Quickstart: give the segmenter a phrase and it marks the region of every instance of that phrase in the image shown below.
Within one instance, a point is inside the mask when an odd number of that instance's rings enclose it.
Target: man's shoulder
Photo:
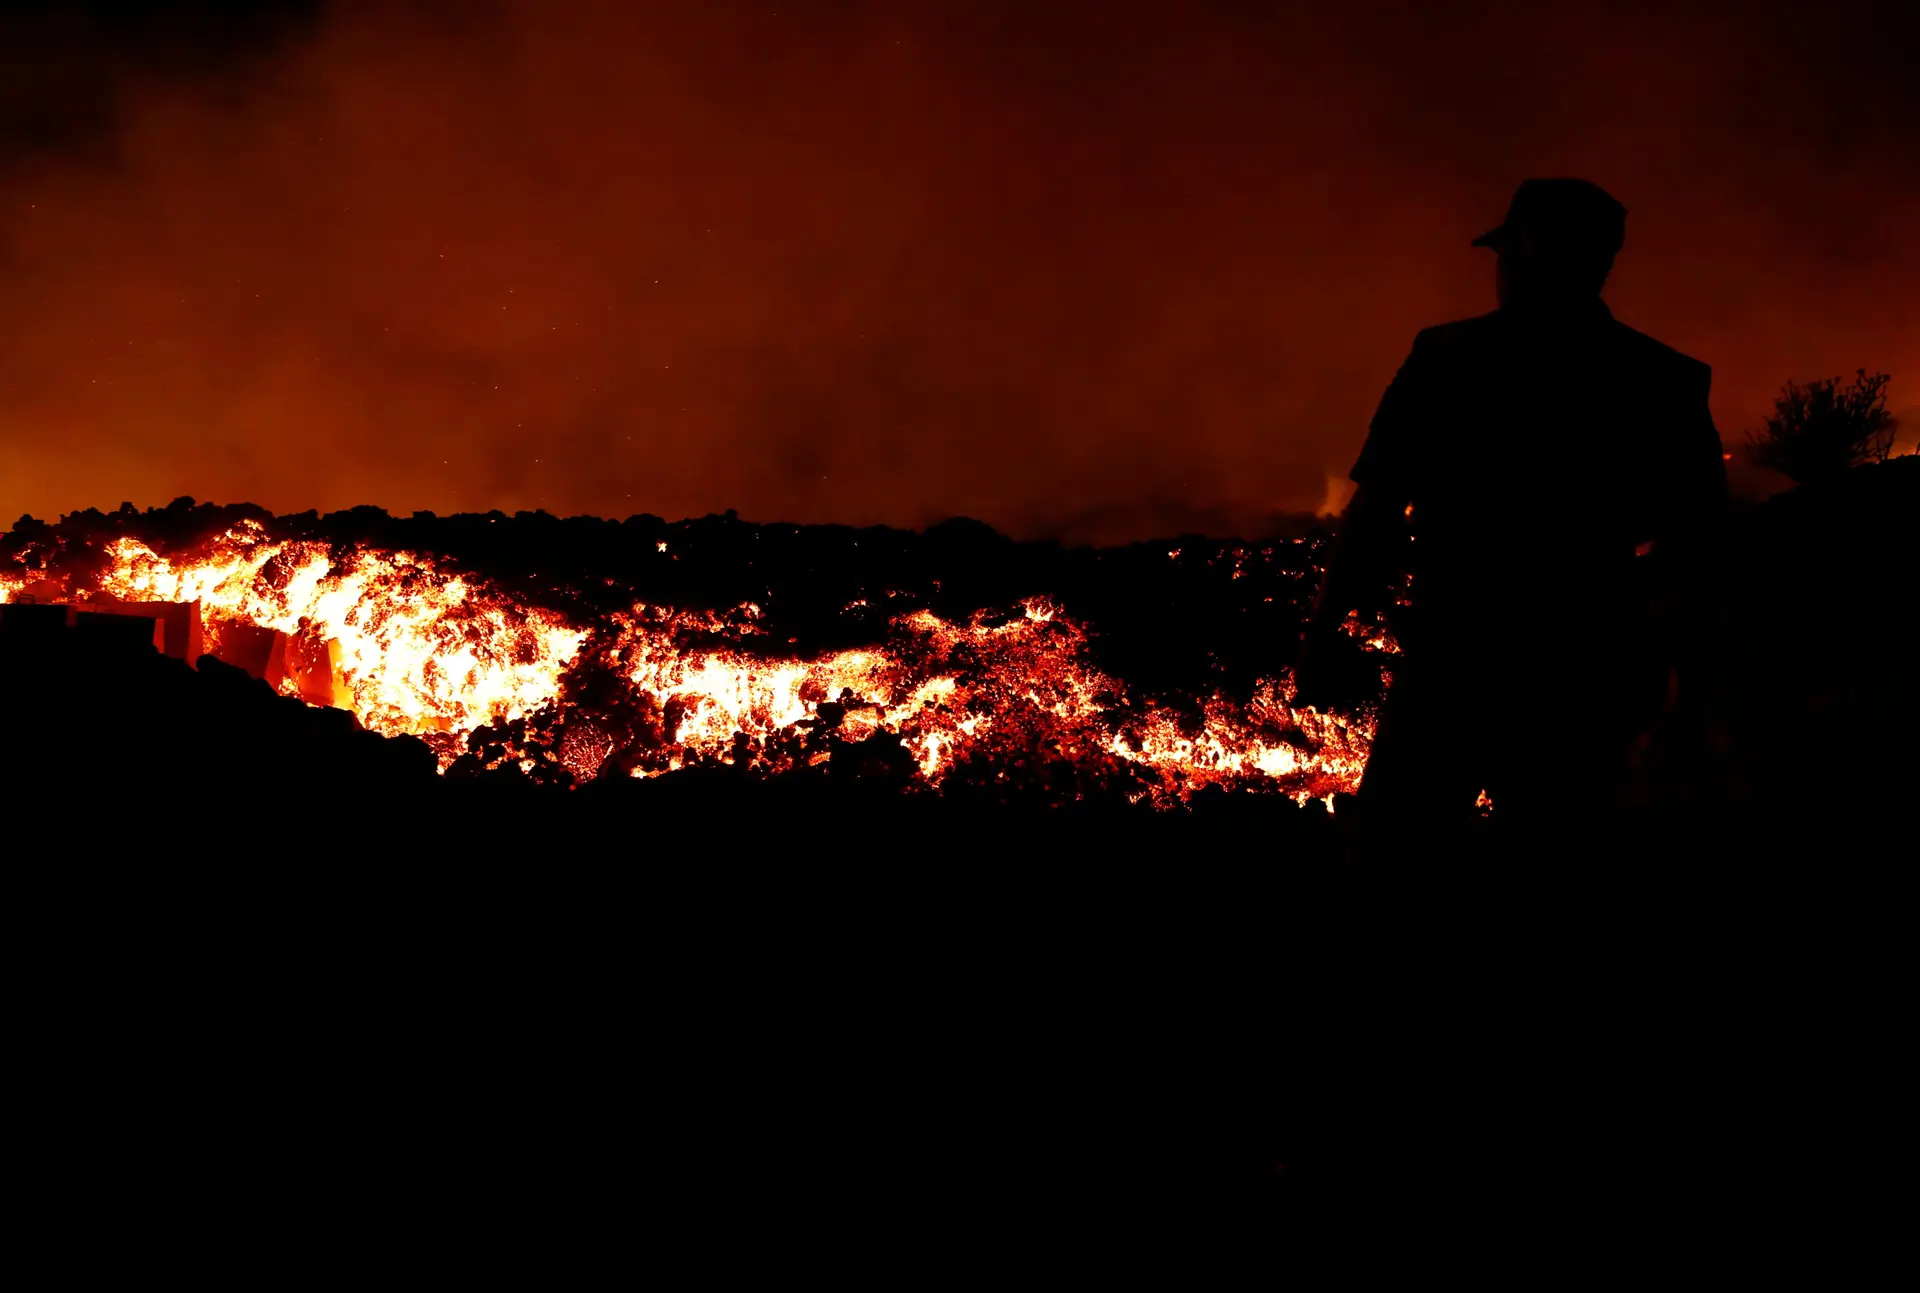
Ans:
[[[1707,364],[1615,319],[1612,325],[1618,345],[1634,360],[1679,382],[1706,382],[1710,377],[1711,369]]]
[[[1497,312],[1486,314],[1439,324],[1424,329],[1416,335],[1414,346],[1416,352],[1442,354],[1497,344],[1504,338],[1503,320]]]
[[[1444,362],[1475,355],[1500,355],[1524,343],[1524,334],[1509,315],[1498,311],[1439,324],[1422,330],[1415,338],[1413,353],[1420,358]],[[1609,316],[1605,325],[1615,356],[1665,381],[1686,387],[1706,384],[1712,372],[1708,365]]]

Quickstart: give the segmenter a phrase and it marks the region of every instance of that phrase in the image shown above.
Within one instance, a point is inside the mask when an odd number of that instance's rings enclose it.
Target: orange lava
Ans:
[[[94,586],[64,593],[136,601],[199,602],[215,656],[223,625],[245,623],[336,645],[345,703],[366,727],[390,735],[424,735],[449,766],[480,727],[543,715],[570,718],[569,678],[589,665],[612,668],[635,706],[666,717],[658,745],[636,753],[618,726],[586,716],[565,726],[566,740],[536,756],[561,762],[578,781],[610,773],[650,776],[701,761],[749,758],[773,773],[791,765],[792,733],[823,723],[823,706],[834,706],[839,741],[889,733],[910,751],[920,783],[936,788],[960,759],[1034,747],[1070,764],[1131,768],[1155,804],[1170,805],[1211,784],[1283,793],[1302,803],[1357,786],[1372,734],[1371,717],[1291,709],[1286,678],[1267,679],[1246,704],[1218,695],[1199,698],[1186,714],[1129,700],[1125,684],[1090,664],[1086,631],[1046,600],[1033,598],[1009,615],[978,614],[968,623],[949,622],[923,610],[895,617],[880,644],[809,658],[745,650],[761,608],[747,604],[724,616],[641,605],[604,623],[576,624],[557,612],[518,601],[484,581],[443,570],[427,555],[275,539],[249,521],[196,550],[165,556],[130,538],[115,540]],[[0,574],[0,602],[24,591],[23,577]]]

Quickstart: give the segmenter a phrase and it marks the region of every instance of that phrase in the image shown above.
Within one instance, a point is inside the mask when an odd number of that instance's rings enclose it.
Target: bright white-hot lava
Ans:
[[[494,746],[490,764],[559,764],[577,781],[603,775],[651,776],[700,761],[745,759],[770,773],[825,758],[831,743],[897,737],[920,783],[936,787],[963,761],[1128,770],[1155,802],[1172,803],[1211,783],[1277,791],[1304,802],[1356,786],[1372,735],[1371,718],[1289,709],[1281,682],[1264,682],[1247,704],[1211,694],[1178,710],[1130,701],[1125,684],[1091,665],[1084,629],[1048,601],[1031,599],[1016,614],[950,622],[923,610],[894,617],[882,642],[805,659],[745,649],[717,631],[725,620],[750,624],[761,612],[749,604],[729,618],[643,606],[600,623],[578,623],[413,553],[275,539],[251,521],[194,550],[164,556],[131,537],[112,540],[92,588],[65,590],[72,596],[201,604],[211,654],[220,655],[222,628],[245,623],[317,643],[334,642],[345,702],[365,726],[390,735],[421,734],[451,766],[477,730],[525,720],[542,727],[544,739]],[[0,575],[0,601],[23,590],[24,577]],[[614,681],[614,696],[583,684],[593,670]]]

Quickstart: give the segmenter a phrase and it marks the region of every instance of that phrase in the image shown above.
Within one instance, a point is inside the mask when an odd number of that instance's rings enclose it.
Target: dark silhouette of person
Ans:
[[[1471,820],[1489,799],[1496,821],[1559,821],[1607,813],[1630,768],[1633,743],[1674,699],[1670,678],[1689,689],[1684,608],[1697,603],[1703,556],[1728,497],[1722,446],[1708,407],[1710,368],[1615,320],[1600,294],[1624,241],[1625,208],[1595,184],[1575,179],[1529,179],[1518,188],[1503,224],[1473,242],[1497,252],[1497,311],[1422,331],[1381,401],[1351,476],[1356,484],[1298,660],[1296,704],[1338,703],[1335,639],[1348,615],[1386,612],[1400,644],[1357,805],[1362,822],[1419,830]]]

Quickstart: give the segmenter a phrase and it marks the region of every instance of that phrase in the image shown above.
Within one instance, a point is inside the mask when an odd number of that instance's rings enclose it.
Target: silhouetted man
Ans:
[[[1474,242],[1497,251],[1498,311],[1422,331],[1380,404],[1352,476],[1356,484],[1296,672],[1300,704],[1329,699],[1328,646],[1348,613],[1383,609],[1397,573],[1410,573],[1407,597],[1389,616],[1402,646],[1358,801],[1364,821],[1417,828],[1468,820],[1485,791],[1497,821],[1581,818],[1605,811],[1626,773],[1632,741],[1658,714],[1676,651],[1654,608],[1690,600],[1684,583],[1727,497],[1722,448],[1708,408],[1709,368],[1614,320],[1599,294],[1624,240],[1625,209],[1598,186],[1570,178],[1522,183],[1502,224]]]

